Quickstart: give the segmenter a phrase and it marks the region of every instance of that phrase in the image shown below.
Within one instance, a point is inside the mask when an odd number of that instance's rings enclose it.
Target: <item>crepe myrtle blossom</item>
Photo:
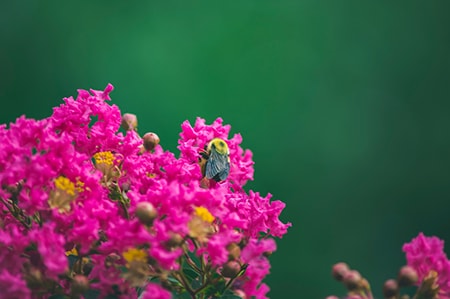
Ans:
[[[246,182],[253,179],[252,151],[241,148],[241,134],[229,135],[231,127],[218,118],[210,125],[198,117],[193,125],[187,120],[182,125],[178,142],[179,156],[163,149],[158,136],[152,132],[140,135],[137,129],[137,116],[127,113],[123,115],[117,106],[109,104],[112,85],[108,85],[103,91],[79,90],[77,98],[69,97],[46,119],[36,120],[21,116],[13,123],[0,127],[0,298],[100,298],[217,298],[222,297],[265,298],[269,288],[263,281],[270,268],[268,257],[276,248],[274,238],[282,238],[291,224],[280,222],[279,217],[285,206],[283,202],[271,199],[271,195],[262,196],[257,192],[243,190]],[[219,138],[228,144],[230,169],[227,179],[219,182],[204,178],[198,161],[206,145],[214,138]]]
[[[443,299],[450,298],[450,263],[444,251],[444,241],[434,236],[428,237],[421,233],[409,243],[404,244],[403,250],[406,254],[407,264],[417,272],[418,278],[416,284],[419,285],[423,284],[429,281],[434,285],[434,289],[437,293],[438,298]]]
[[[386,280],[383,286],[383,298],[393,299],[410,298],[407,294],[402,294],[402,288],[416,286],[416,292],[413,298],[420,299],[446,299],[450,298],[450,263],[444,251],[444,241],[434,236],[430,237],[425,236],[422,232],[410,242],[403,245],[403,250],[406,255],[407,265],[400,268],[396,279],[390,279]],[[332,274],[334,278],[342,283],[346,287],[348,291],[346,299],[372,299],[373,297],[368,281],[357,271],[350,269],[347,264],[342,262],[334,265],[332,269]],[[334,299],[339,297],[329,295],[328,299]]]

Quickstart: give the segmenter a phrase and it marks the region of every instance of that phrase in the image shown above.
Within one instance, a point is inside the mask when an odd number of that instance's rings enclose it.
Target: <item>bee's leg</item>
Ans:
[[[209,154],[204,150],[203,149],[200,153],[201,158],[205,159],[206,160],[210,159],[209,158]]]

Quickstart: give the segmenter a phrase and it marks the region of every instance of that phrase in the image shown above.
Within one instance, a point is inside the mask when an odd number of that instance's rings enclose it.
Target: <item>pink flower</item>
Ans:
[[[156,144],[152,151],[141,151],[143,140],[136,131],[118,132],[122,118],[118,106],[108,104],[113,87],[109,84],[103,91],[79,89],[77,98],[65,98],[63,104],[55,108],[51,117],[41,120],[26,119],[23,115],[8,127],[0,125],[0,232],[0,289],[7,290],[16,297],[27,298],[31,296],[24,280],[30,269],[45,276],[68,294],[72,283],[59,277],[70,269],[65,250],[71,250],[71,261],[77,254],[82,263],[89,263],[88,272],[78,262],[77,274],[89,276],[91,288],[99,291],[101,295],[120,294],[120,298],[133,298],[137,296],[133,284],[151,273],[163,273],[170,276],[182,266],[184,254],[194,254],[210,264],[206,269],[214,271],[229,261],[228,245],[240,246],[233,257],[233,264],[249,267],[233,288],[257,298],[265,298],[269,288],[262,281],[271,267],[264,253],[275,250],[275,243],[270,237],[282,237],[290,225],[281,222],[278,218],[285,205],[280,201],[271,201],[271,194],[264,197],[255,192],[242,189],[248,180],[253,180],[253,163],[251,151],[241,148],[242,137],[239,133],[229,137],[230,127],[219,118],[207,125],[204,119],[198,118],[193,126],[187,121],[183,123],[179,141],[180,158]],[[206,190],[201,183],[202,175],[198,161],[201,152],[214,137],[227,141],[230,153],[230,174],[224,182],[213,182]],[[139,266],[128,270],[135,273],[123,274],[128,266],[123,254],[131,248],[143,253],[149,258]],[[150,223],[144,223],[136,214],[137,206],[143,202],[150,203],[155,209]],[[170,298],[172,294],[156,284],[152,283],[147,286],[144,298]],[[12,283],[22,287],[23,291],[13,288]]]
[[[14,223],[10,223],[6,228],[0,230],[0,291],[0,299],[5,298],[30,298],[31,292],[27,287],[22,274],[22,267],[26,261],[26,258],[19,255],[18,253],[23,253],[29,245],[29,241],[18,228]]]
[[[25,281],[18,275],[14,275],[10,273],[7,269],[2,267],[0,270],[0,299],[15,299],[19,298],[24,299],[31,298],[31,293],[27,286]]]
[[[120,217],[116,217],[111,219],[109,225],[104,232],[107,238],[107,241],[103,242],[99,249],[102,253],[103,252],[107,254],[114,252],[120,254],[126,250],[130,247],[133,247],[147,244],[153,240],[151,236],[144,226],[139,223],[136,218],[131,221],[128,221]]]
[[[131,299],[138,298],[134,288],[132,288],[122,276],[122,273],[120,269],[112,265],[108,267],[106,261],[110,256],[100,255],[92,255],[92,262],[94,263],[94,267],[92,271],[89,275],[89,279],[94,282],[91,285],[92,288],[100,291],[100,298],[106,297],[107,295],[121,293],[120,298],[127,298]]]
[[[450,263],[444,251],[444,241],[436,237],[426,237],[423,233],[419,233],[419,235],[410,242],[403,245],[403,250],[406,254],[407,264],[415,269],[419,275],[418,286],[422,283],[424,277],[428,275],[430,271],[434,271],[438,274],[438,278],[437,282],[439,286],[439,298],[450,298]]]
[[[65,241],[63,235],[56,234],[54,231],[54,224],[46,224],[40,229],[35,229],[30,232],[29,236],[32,241],[36,243],[38,251],[44,264],[46,268],[46,275],[51,278],[55,278],[56,279],[58,275],[63,274],[68,270],[68,262],[67,258],[65,254],[64,243]]]
[[[267,298],[265,294],[270,290],[267,285],[261,283],[263,279],[269,272],[270,268],[270,264],[268,260],[264,255],[264,253],[270,253],[276,250],[276,245],[273,239],[267,239],[259,240],[251,239],[247,245],[242,251],[242,261],[248,265],[248,266],[244,275],[241,279],[245,281],[242,287],[248,296],[254,296],[259,299],[263,299]]]
[[[168,299],[172,298],[171,293],[165,289],[158,285],[154,283],[149,283],[146,287],[146,288],[142,297],[140,298],[145,299]]]
[[[83,152],[92,155],[97,151],[114,149],[118,145],[121,135],[116,135],[121,123],[121,113],[117,106],[108,104],[104,101],[110,99],[109,94],[113,88],[110,84],[102,91],[91,90],[92,96],[87,90],[78,90],[78,96],[75,101],[72,97],[64,99],[65,103],[59,107],[55,108],[50,120],[53,129],[58,132],[66,132],[72,137],[76,147]],[[96,120],[92,125],[91,120]]]
[[[253,237],[257,237],[262,232],[267,232],[276,237],[282,237],[287,232],[287,228],[291,226],[291,223],[284,224],[279,220],[279,216],[284,208],[285,204],[280,201],[270,201],[271,194],[269,194],[265,197],[261,197],[259,193],[257,192],[250,191],[248,195],[244,193],[231,193],[226,195],[228,199],[226,202],[227,207],[241,217],[241,219],[246,219],[245,227],[246,229],[246,235]]]
[[[241,239],[242,235],[237,232],[233,230],[224,230],[216,234],[209,239],[207,246],[207,251],[211,260],[213,265],[219,265],[223,264],[227,262],[229,251],[228,253],[227,246],[231,243],[239,243]]]

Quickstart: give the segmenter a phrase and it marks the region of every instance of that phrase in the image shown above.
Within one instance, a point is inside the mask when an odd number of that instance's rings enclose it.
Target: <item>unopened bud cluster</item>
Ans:
[[[411,286],[416,286],[416,292],[412,299],[437,299],[450,298],[450,263],[443,249],[444,242],[436,237],[426,237],[421,233],[409,243],[404,244],[403,250],[406,254],[407,264],[399,269],[397,277],[386,280],[380,290],[384,299],[409,299],[408,290]],[[335,279],[343,284],[347,289],[346,299],[374,299],[368,281],[360,275],[358,271],[350,269],[347,263],[336,263],[332,268],[332,275]],[[330,296],[326,299],[336,299],[336,296]]]
[[[346,263],[341,262],[336,264],[332,267],[332,275],[335,279],[343,284],[347,288],[348,292],[348,296],[352,296],[357,295],[362,297],[360,298],[372,298],[372,294],[370,288],[370,286],[368,282],[358,271],[350,269]]]
[[[350,269],[346,263],[341,262],[336,264],[332,268],[332,276],[346,287],[347,291],[347,299],[370,299],[374,298],[368,281],[357,271]],[[406,294],[401,294],[401,288],[408,287],[415,285],[418,281],[418,276],[417,272],[413,267],[406,265],[401,268],[396,279],[387,279],[383,285],[382,290],[383,298],[388,299],[406,299],[410,297]],[[435,276],[431,276],[428,280],[419,287],[418,291],[421,295],[420,299],[437,299],[437,290],[435,282]],[[330,296],[326,299],[337,298],[336,296]]]

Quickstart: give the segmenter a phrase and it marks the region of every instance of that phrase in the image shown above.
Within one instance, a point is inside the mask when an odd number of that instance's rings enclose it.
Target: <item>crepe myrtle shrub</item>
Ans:
[[[397,277],[386,280],[384,284],[380,289],[384,299],[410,299],[411,287],[415,288],[414,292],[413,299],[450,299],[450,263],[444,251],[444,241],[434,236],[430,237],[425,236],[422,232],[419,235],[410,242],[403,245],[403,251],[405,252],[407,264],[401,267],[398,272]],[[341,298],[350,299],[374,299],[368,280],[361,275],[358,271],[352,269],[345,263],[341,262],[336,264],[332,268],[332,275],[335,279],[343,284],[347,290],[347,295]],[[325,299],[338,299],[339,297],[333,295]]]
[[[139,134],[137,116],[127,113],[122,115],[118,107],[109,103],[113,86],[109,84],[103,91],[91,90],[78,90],[78,97],[65,98],[63,104],[54,108],[51,116],[40,121],[21,116],[12,124],[0,126],[0,298],[254,298],[265,298],[269,288],[263,281],[270,269],[269,254],[276,250],[275,238],[281,238],[291,224],[281,222],[278,217],[286,205],[282,201],[271,200],[271,195],[262,196],[257,192],[243,190],[246,182],[253,179],[253,167],[252,152],[241,148],[242,137],[239,133],[229,137],[230,125],[224,125],[220,117],[209,125],[199,117],[193,125],[188,121],[182,123],[180,137],[178,141],[179,157],[161,147],[159,137],[154,133]],[[226,157],[219,166],[204,154],[209,142],[216,138],[224,142]],[[215,167],[225,167],[218,180],[206,177],[199,163],[202,158],[209,164],[209,171]]]

